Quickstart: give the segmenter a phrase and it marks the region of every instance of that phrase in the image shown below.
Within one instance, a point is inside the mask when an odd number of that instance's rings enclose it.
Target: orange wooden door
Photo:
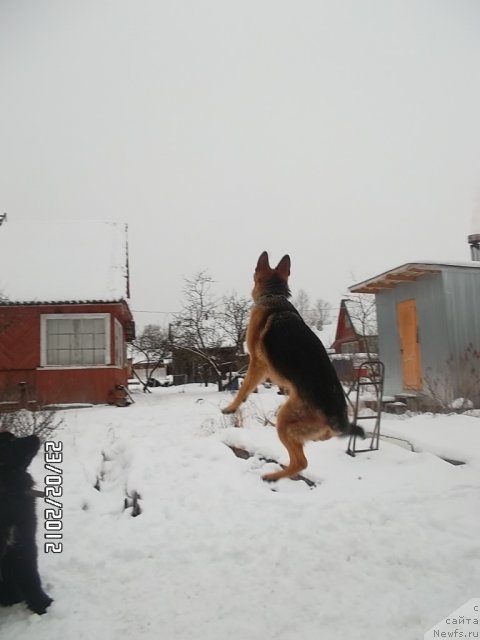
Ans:
[[[397,307],[397,314],[399,330],[404,389],[410,389],[417,390],[422,388],[420,350],[416,307],[416,303],[413,299],[400,302]]]

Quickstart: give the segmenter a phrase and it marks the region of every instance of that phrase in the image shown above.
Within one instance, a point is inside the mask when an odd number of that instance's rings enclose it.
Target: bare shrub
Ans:
[[[456,358],[452,356],[446,361],[444,371],[435,374],[430,369],[424,377],[424,391],[421,395],[421,408],[428,411],[445,413],[455,411],[460,412],[474,408],[480,408],[480,352],[470,343],[463,353]]]
[[[8,431],[18,437],[25,437],[31,435],[36,435],[42,443],[50,439],[55,431],[63,424],[63,419],[59,418],[56,411],[52,410],[44,410],[30,411],[26,409],[22,409],[17,411],[0,413],[0,432],[4,431]]]
[[[220,301],[213,294],[214,279],[206,272],[202,271],[189,278],[185,278],[183,305],[181,311],[175,314],[169,330],[169,336],[175,359],[182,355],[185,360],[188,358],[207,386],[210,376],[214,378],[220,391],[224,390],[224,376],[232,365],[237,366],[237,356],[243,352],[243,343],[249,314],[250,302],[234,293]]]
[[[280,407],[278,407],[273,410],[268,410],[263,407],[261,403],[249,400],[242,406],[241,410],[233,415],[238,416],[236,426],[243,427],[246,420],[251,420],[261,424],[263,426],[276,426],[276,416]]]

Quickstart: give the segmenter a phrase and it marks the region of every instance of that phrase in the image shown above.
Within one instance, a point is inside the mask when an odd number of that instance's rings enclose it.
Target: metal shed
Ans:
[[[480,262],[473,261],[462,263],[447,263],[425,262],[407,263],[350,287],[350,292],[375,294],[379,336],[379,355],[385,366],[385,393],[389,395],[438,396],[438,400],[447,402],[459,397],[465,397],[468,392],[472,401],[478,404],[480,398]]]

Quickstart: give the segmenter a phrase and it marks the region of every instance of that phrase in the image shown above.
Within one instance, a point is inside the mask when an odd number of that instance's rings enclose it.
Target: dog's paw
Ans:
[[[53,601],[51,597],[46,594],[42,592],[41,594],[33,599],[27,600],[27,604],[30,610],[35,613],[41,615],[45,614],[48,608]]]
[[[232,414],[236,412],[236,408],[234,407],[233,409],[230,405],[222,409],[221,410],[222,414],[227,415],[228,415]]]
[[[268,473],[270,474],[265,474],[262,476],[262,480],[267,483],[271,483],[275,482],[279,479],[277,473]]]

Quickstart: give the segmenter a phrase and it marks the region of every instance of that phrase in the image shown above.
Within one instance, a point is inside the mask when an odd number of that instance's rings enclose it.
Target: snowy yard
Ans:
[[[0,635],[7,640],[118,640],[138,638],[172,640],[420,640],[431,626],[480,592],[480,476],[480,418],[472,416],[384,416],[383,432],[411,440],[418,452],[414,452],[382,440],[379,451],[348,457],[345,439],[307,445],[307,477],[319,483],[312,489],[302,481],[282,480],[276,486],[265,484],[259,476],[275,464],[262,462],[258,456],[241,461],[224,443],[240,446],[283,462],[286,456],[273,427],[261,424],[282,400],[272,389],[251,397],[242,410],[243,429],[233,427],[232,419],[219,413],[230,397],[210,387],[191,386],[155,389],[151,395],[135,394],[136,403],[125,410],[108,406],[63,411],[64,424],[56,439],[63,441],[64,531],[63,554],[40,554],[40,568],[45,588],[55,601],[45,616],[32,615],[23,604],[0,609]],[[124,508],[124,495],[139,492],[142,512],[137,518]],[[43,458],[40,454],[31,466],[38,488],[43,488]],[[43,548],[43,505],[39,498],[39,549]],[[435,455],[467,460],[467,465],[453,466]]]

